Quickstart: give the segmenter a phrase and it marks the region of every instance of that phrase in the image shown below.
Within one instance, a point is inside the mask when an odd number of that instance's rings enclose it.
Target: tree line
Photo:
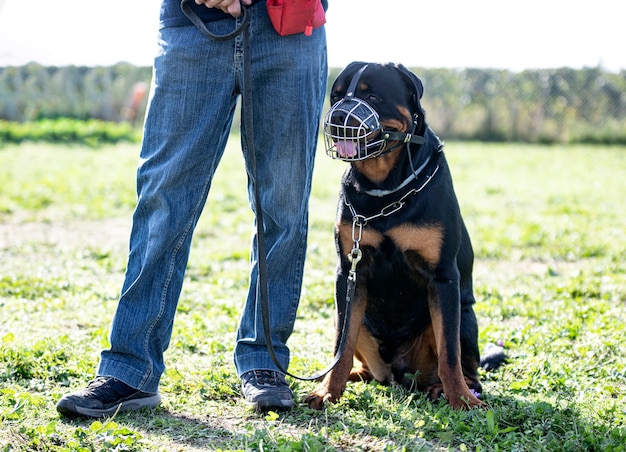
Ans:
[[[573,142],[615,144],[626,144],[626,70],[616,74],[596,67],[579,69],[564,68],[529,70],[518,72],[490,69],[453,69],[411,68],[424,81],[425,91],[422,102],[427,112],[427,122],[445,139],[568,143]],[[137,127],[141,124],[145,110],[152,73],[151,68],[122,63],[111,66],[93,67],[70,66],[52,67],[32,63],[22,66],[0,67],[0,120],[23,123],[64,118],[83,120],[95,119],[108,122],[129,123]],[[333,68],[329,75],[329,89],[341,69]]]

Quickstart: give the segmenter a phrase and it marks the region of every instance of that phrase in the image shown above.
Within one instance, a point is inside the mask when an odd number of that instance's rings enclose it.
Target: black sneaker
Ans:
[[[262,412],[272,410],[284,410],[289,409],[295,405],[293,394],[287,383],[283,374],[275,371],[265,370],[253,370],[245,373],[241,376],[242,382],[242,392],[245,399],[257,412]]]
[[[145,407],[154,407],[160,404],[160,394],[151,394],[136,390],[116,378],[99,376],[88,384],[86,388],[64,396],[60,400],[57,405],[57,411],[63,415],[70,417],[79,417],[98,418],[111,416],[118,411],[136,410]]]

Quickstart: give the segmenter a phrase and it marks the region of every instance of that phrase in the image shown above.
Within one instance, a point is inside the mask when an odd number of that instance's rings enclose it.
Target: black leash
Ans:
[[[245,30],[246,31],[249,20],[249,15],[246,7],[242,3],[241,8],[241,17],[242,19],[241,24],[230,33],[223,35],[217,35],[210,32],[204,23],[191,7],[189,4],[191,0],[182,0],[180,6],[182,11],[189,20],[206,36],[217,41],[226,41],[234,38]],[[247,31],[244,36],[247,34]]]
[[[254,144],[253,110],[250,53],[249,22],[249,15],[246,5],[241,4],[242,16],[241,24],[232,32],[225,35],[216,35],[210,32],[202,21],[192,9],[189,4],[190,0],[181,0],[181,9],[187,17],[205,36],[218,41],[227,41],[242,33],[243,41],[243,63],[242,114],[247,136],[246,141],[250,156],[250,161],[254,190],[254,200],[256,208],[256,225],[257,229],[256,240],[258,259],[258,274],[257,285],[259,292],[262,320],[266,344],[269,355],[278,369],[286,375],[299,380],[307,381],[316,380],[322,377],[334,368],[345,351],[347,339],[347,332],[356,282],[356,264],[360,258],[353,260],[352,269],[348,278],[348,293],[346,299],[346,306],[339,344],[332,361],[326,368],[308,377],[297,376],[284,369],[276,356],[271,336],[270,315],[267,274],[267,264],[266,259],[267,253],[263,225],[264,225],[260,194],[257,182],[257,168]]]

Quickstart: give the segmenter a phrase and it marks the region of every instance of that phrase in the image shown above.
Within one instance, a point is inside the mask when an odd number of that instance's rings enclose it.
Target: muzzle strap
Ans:
[[[406,144],[408,143],[419,144],[424,144],[426,139],[422,136],[410,133],[398,132],[383,132],[383,138],[387,141],[400,141]]]
[[[347,90],[346,95],[343,99],[351,99],[354,97],[354,93],[356,89],[358,82],[362,74],[367,67],[369,65],[365,63],[353,77]]]

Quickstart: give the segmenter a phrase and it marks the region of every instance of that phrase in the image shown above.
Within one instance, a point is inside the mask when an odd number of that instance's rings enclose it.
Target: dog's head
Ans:
[[[329,156],[346,161],[354,161],[377,157],[400,147],[405,143],[423,143],[422,137],[425,126],[424,113],[420,101],[423,94],[423,84],[417,76],[402,65],[357,62],[353,62],[342,71],[333,84],[330,99],[332,106],[324,120],[324,132],[326,143],[326,151]]]

